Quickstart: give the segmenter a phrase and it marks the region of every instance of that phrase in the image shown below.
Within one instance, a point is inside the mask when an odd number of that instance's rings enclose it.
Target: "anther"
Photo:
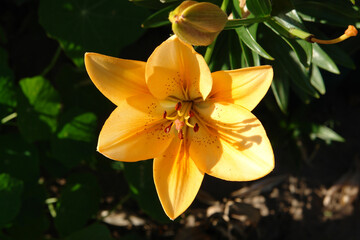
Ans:
[[[163,119],[165,119],[167,115],[167,112],[165,110],[163,114]]]
[[[178,137],[179,139],[183,139],[184,137],[183,136],[183,132],[181,129],[178,133]]]
[[[199,128],[199,127],[198,123],[195,123],[194,128],[193,127],[194,132],[198,132]]]
[[[175,106],[175,110],[178,111],[181,109],[182,105],[181,101],[180,103],[179,101]]]
[[[189,111],[189,116],[190,118],[194,116],[195,114],[191,111]]]
[[[169,133],[173,124],[173,122],[172,122],[166,127],[165,127],[164,131],[165,133]]]

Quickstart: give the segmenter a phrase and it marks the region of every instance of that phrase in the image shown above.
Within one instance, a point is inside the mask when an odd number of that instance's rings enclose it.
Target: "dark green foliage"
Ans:
[[[72,234],[64,239],[65,240],[84,240],[82,239],[91,240],[99,240],[97,239],[105,240],[109,240],[113,239],[110,234],[110,232],[107,228],[107,227],[101,224],[94,224],[87,227]]]
[[[49,139],[52,133],[54,133],[57,127],[57,117],[60,112],[61,104],[59,95],[48,80],[40,76],[23,79],[19,81],[20,91],[17,95],[17,99],[18,103],[17,107],[18,119],[17,117],[20,132],[23,134],[24,138],[30,142]]]
[[[101,194],[99,185],[98,185],[96,177],[89,173],[77,173],[68,177],[67,182],[56,205],[56,210],[55,225],[61,236],[67,236],[71,233],[79,230],[84,227],[90,218],[97,213],[99,206],[99,202]]]
[[[0,176],[0,213],[1,211],[0,220],[0,227],[4,226],[12,221],[16,216],[19,212],[21,205],[21,195],[23,188],[23,183],[22,181],[12,177],[8,174],[2,173]]]
[[[6,52],[3,48],[0,47],[0,117],[2,118],[10,114],[16,105],[16,101],[15,88],[13,72],[12,71],[9,67],[7,61],[8,63],[8,56]]]
[[[124,169],[125,177],[128,181],[129,187],[133,195],[138,202],[142,210],[153,217],[155,219],[160,222],[165,223],[170,221],[163,211],[157,196],[155,186],[153,181],[152,174],[153,165],[151,160],[141,162],[137,163],[128,163],[124,164]]]
[[[95,0],[69,0],[65,1],[51,0],[41,0],[39,8],[39,21],[47,32],[59,42],[65,52],[74,62],[77,66],[83,66],[83,60],[84,52],[99,52],[110,55],[117,55],[122,48],[136,40],[143,32],[141,28],[142,19],[149,13],[146,10],[135,6],[127,1],[117,1],[105,0],[101,1]]]

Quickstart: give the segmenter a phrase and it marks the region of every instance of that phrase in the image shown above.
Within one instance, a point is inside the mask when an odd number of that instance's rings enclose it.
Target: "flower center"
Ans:
[[[163,118],[171,121],[169,125],[164,129],[165,133],[169,133],[173,125],[177,131],[179,139],[184,139],[183,128],[185,125],[191,128],[196,132],[199,130],[199,126],[197,122],[193,125],[189,122],[190,118],[194,116],[194,112],[191,109],[193,102],[184,102],[184,104],[180,102],[178,102],[175,106],[175,108],[176,112],[171,116],[167,116],[167,112],[165,111],[164,110]]]

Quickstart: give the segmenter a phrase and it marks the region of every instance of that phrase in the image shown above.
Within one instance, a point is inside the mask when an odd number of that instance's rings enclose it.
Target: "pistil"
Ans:
[[[171,123],[164,129],[165,133],[169,133],[173,125],[174,125],[178,133],[178,138],[180,139],[184,139],[183,128],[185,125],[191,128],[193,128],[194,132],[197,132],[199,130],[199,126],[196,122],[195,125],[194,125],[189,122],[189,119],[195,115],[191,110],[192,104],[194,103],[190,102],[185,102],[184,105],[180,102],[178,102],[175,106],[176,114],[172,116],[168,116],[166,111],[164,111],[163,116],[163,118],[171,121]]]

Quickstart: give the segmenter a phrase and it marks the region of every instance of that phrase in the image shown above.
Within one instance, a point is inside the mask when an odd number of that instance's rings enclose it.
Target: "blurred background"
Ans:
[[[323,39],[335,38],[341,35],[350,23],[360,28],[359,1],[337,0],[279,0],[267,1],[248,0],[249,19],[265,18],[258,23],[224,31],[219,35],[208,63],[212,71],[267,64],[274,66],[275,77],[271,88],[265,98],[253,112],[264,125],[274,149],[276,164],[274,171],[262,179],[251,182],[229,182],[206,176],[200,191],[191,207],[175,221],[170,221],[163,212],[156,193],[152,178],[152,160],[126,164],[108,159],[96,152],[97,136],[103,124],[115,106],[96,89],[88,77],[84,67],[83,56],[85,52],[96,52],[122,58],[146,61],[154,49],[172,34],[171,26],[167,19],[168,13],[182,2],[175,0],[49,0],[1,0],[0,7],[0,240],[65,239],[125,239],[129,240],[146,239],[351,239],[360,239],[360,208],[358,196],[360,179],[360,71],[360,37],[355,37],[337,45],[327,46],[312,44],[288,34],[289,27],[301,29]],[[238,0],[225,1],[227,13],[239,19],[244,12],[240,9]],[[203,54],[210,51],[207,47],[197,47],[197,51]],[[223,1],[210,1],[221,6]]]

